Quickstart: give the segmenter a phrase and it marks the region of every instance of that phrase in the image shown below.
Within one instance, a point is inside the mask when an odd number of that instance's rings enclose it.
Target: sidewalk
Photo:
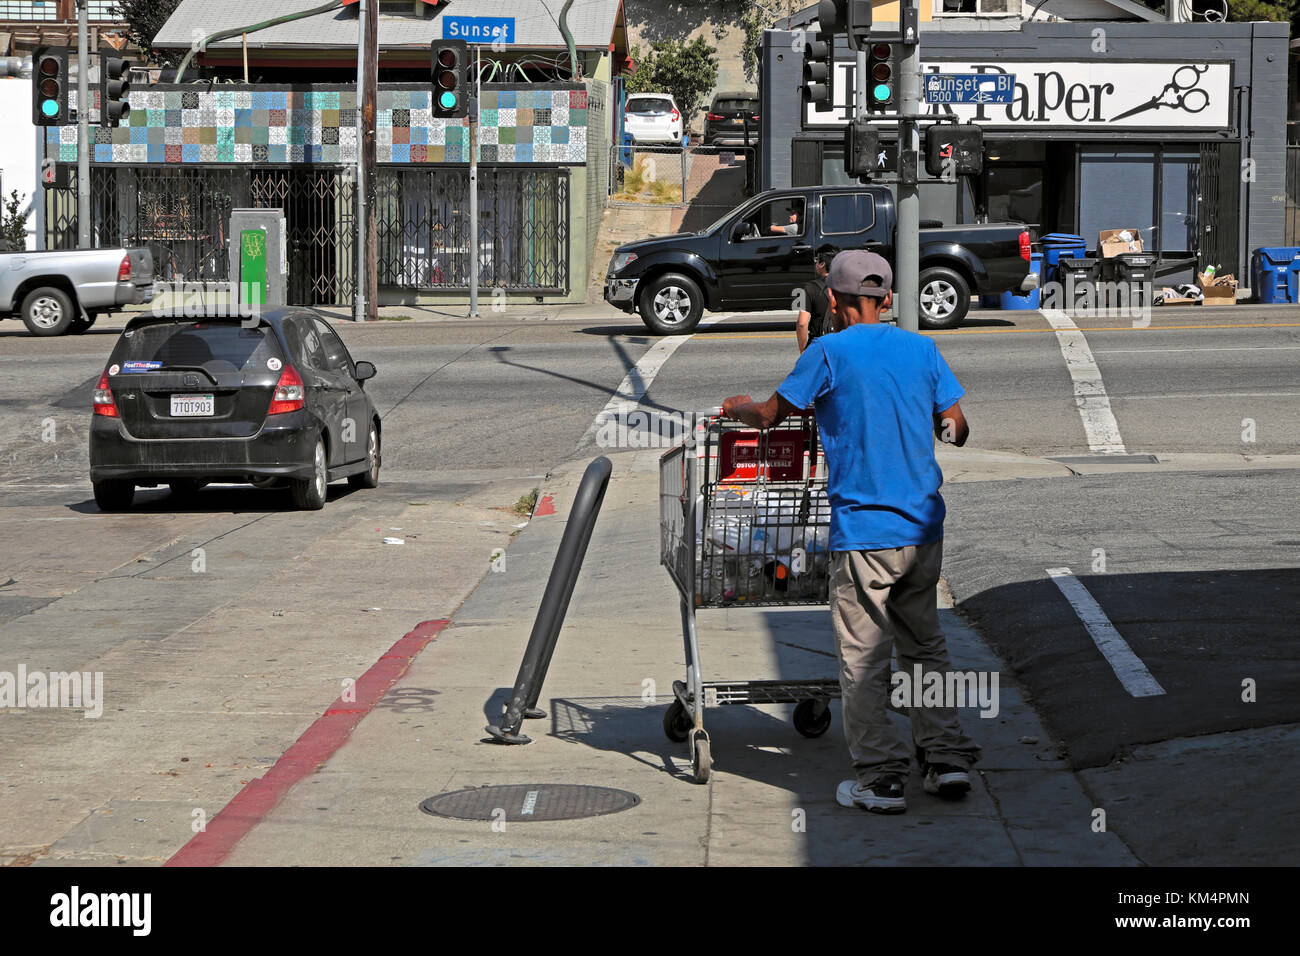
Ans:
[[[677,594],[658,561],[657,451],[614,454],[614,473],[540,702],[548,717],[524,723],[534,743],[512,748],[484,742],[483,726],[498,719],[514,679],[584,461],[553,474],[542,493],[553,497],[557,515],[534,518],[508,549],[504,573],[490,573],[445,628],[424,645],[407,670],[318,769],[256,811],[258,822],[224,859],[235,865],[464,865],[529,864],[698,865],[836,865],[869,864],[1132,865],[1135,861],[1117,837],[1088,828],[1092,805],[1005,672],[1001,676],[1001,711],[993,720],[965,710],[962,718],[985,752],[970,796],[947,804],[923,792],[917,773],[908,783],[908,814],[890,818],[842,808],[833,801],[836,784],[850,775],[837,702],[830,731],[821,739],[804,739],[790,726],[789,707],[718,707],[705,715],[713,742],[715,773],[709,785],[692,784],[685,744],[670,743],[660,725],[673,682],[685,672]],[[826,609],[719,609],[700,614],[702,668],[706,678],[834,677],[833,643]],[[418,804],[429,796],[470,787],[562,783],[614,787],[638,795],[638,805],[610,815],[549,822],[462,821],[424,814]],[[1002,670],[978,636],[948,608],[940,611],[956,669]]]

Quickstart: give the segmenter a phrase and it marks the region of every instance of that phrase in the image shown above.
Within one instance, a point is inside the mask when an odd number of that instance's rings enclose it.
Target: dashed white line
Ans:
[[[666,336],[656,342],[627,373],[622,382],[602,410],[598,413],[578,444],[580,450],[593,442],[603,425],[610,421],[617,420],[623,414],[640,403],[656,376],[673,353],[683,344],[692,338],[692,334]],[[701,328],[721,323],[733,316],[725,315],[712,318],[702,319],[697,328]]]
[[[1074,386],[1075,401],[1080,414],[1090,450],[1094,454],[1127,454],[1104,386],[1100,372],[1084,334],[1064,311],[1044,309],[1042,313],[1054,330]]]
[[[1095,644],[1110,665],[1125,690],[1133,697],[1146,697],[1164,695],[1165,691],[1109,620],[1100,606],[1068,567],[1046,569],[1046,573],[1053,579],[1084,625]]]

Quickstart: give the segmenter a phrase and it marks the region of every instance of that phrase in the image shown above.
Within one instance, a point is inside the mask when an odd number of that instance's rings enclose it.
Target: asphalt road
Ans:
[[[429,513],[420,554],[443,590],[433,602],[450,613],[484,573],[489,541],[509,531],[508,506],[557,463],[596,455],[592,422],[642,359],[656,371],[639,407],[667,414],[710,408],[730,394],[769,395],[796,359],[790,316],[736,316],[677,343],[654,338],[620,313],[605,319],[574,321],[385,322],[338,327],[355,358],[375,361],[379,375],[368,386],[385,420],[383,485],[376,493],[335,491],[323,513],[292,513],[275,494],[213,487],[184,507],[160,490],[140,492],[137,514],[100,516],[90,499],[85,443],[91,391],[117,335],[106,328],[77,337],[36,340],[14,323],[0,325],[0,524],[6,544],[0,564],[0,639],[7,667],[26,655],[52,669],[115,657],[142,668],[171,635],[201,633],[212,660],[245,652],[230,609],[282,607],[309,554],[320,574],[302,611],[304,631],[258,662],[258,673],[277,687],[294,687],[305,709],[321,690],[300,677],[304,653],[334,682],[383,641],[317,640],[340,626],[361,635],[382,619],[390,639],[403,615],[367,618],[369,604],[384,607],[385,575],[410,574],[391,549],[370,555],[367,539]],[[1294,307],[1158,310],[1149,329],[1106,317],[1079,322],[1125,452],[1179,458],[1176,468],[950,485],[946,575],[960,606],[1013,669],[1076,767],[1101,767],[1137,744],[1300,720],[1300,671],[1288,659],[1297,613],[1295,474],[1268,456],[1300,455],[1300,311]],[[934,338],[968,393],[962,404],[973,426],[969,448],[1042,458],[1089,455],[1089,440],[1060,336],[1039,313],[996,313]],[[1156,700],[1128,696],[1046,569],[1069,566],[1166,693]],[[79,759],[95,764],[68,722],[5,717],[5,749],[64,754],[68,766],[48,776],[51,786],[72,779]],[[70,807],[41,835],[0,834],[0,854],[17,858],[51,844],[76,815]],[[207,547],[213,572],[197,583],[185,568],[195,547]],[[244,741],[231,743],[230,761],[261,753]],[[1240,700],[1246,677],[1258,682],[1257,704]],[[17,807],[25,813],[46,813],[28,794]],[[1106,553],[1106,571],[1093,570],[1097,548]],[[357,559],[374,565],[358,578]],[[341,548],[350,562],[328,561]]]

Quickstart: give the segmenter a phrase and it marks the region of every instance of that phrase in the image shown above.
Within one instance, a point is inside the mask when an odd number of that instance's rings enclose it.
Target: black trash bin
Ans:
[[[1115,282],[1127,288],[1127,300],[1130,310],[1148,308],[1152,303],[1152,295],[1155,277],[1155,266],[1157,255],[1150,253],[1125,253],[1113,258]]]
[[[1063,304],[1066,309],[1072,311],[1097,305],[1097,283],[1100,277],[1102,260],[1083,257],[1062,256],[1058,260],[1056,273],[1057,281],[1062,287]]]

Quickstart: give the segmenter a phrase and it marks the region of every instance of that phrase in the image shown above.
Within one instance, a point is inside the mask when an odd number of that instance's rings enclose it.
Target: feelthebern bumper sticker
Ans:
[[[130,361],[122,364],[122,374],[135,373],[141,373],[156,370],[162,367],[161,361]]]

